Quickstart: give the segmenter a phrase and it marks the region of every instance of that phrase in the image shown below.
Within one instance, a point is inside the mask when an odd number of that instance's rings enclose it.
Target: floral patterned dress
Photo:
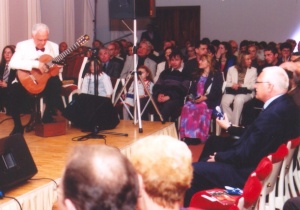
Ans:
[[[205,142],[207,140],[209,131],[212,111],[212,109],[209,109],[205,101],[203,101],[200,103],[194,103],[190,101],[188,101],[182,108],[180,124],[180,128],[179,130],[181,139],[182,138],[197,138],[201,140],[201,142]],[[203,95],[204,93],[204,85],[207,79],[207,77],[205,77],[201,76],[197,84],[197,94],[199,95]]]

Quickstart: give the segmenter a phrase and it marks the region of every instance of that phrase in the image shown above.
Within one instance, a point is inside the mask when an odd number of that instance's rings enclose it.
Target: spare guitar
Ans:
[[[49,78],[53,76],[55,76],[59,74],[60,66],[56,64],[58,64],[70,53],[86,43],[89,39],[89,35],[83,35],[70,47],[59,55],[53,59],[52,56],[46,54],[42,55],[39,59],[39,61],[44,63],[48,66],[48,71],[42,73],[37,69],[32,69],[31,71],[19,70],[17,72],[18,79],[27,91],[32,94],[37,94],[41,93],[44,89]]]

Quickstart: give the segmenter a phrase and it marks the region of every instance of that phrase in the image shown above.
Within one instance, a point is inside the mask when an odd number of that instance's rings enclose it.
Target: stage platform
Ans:
[[[56,183],[58,183],[65,163],[68,152],[76,145],[99,144],[105,144],[104,139],[89,139],[85,141],[71,141],[75,137],[82,136],[89,133],[84,133],[79,129],[68,125],[66,135],[44,138],[35,135],[34,131],[23,134],[39,172],[30,180],[25,183],[5,192],[5,195],[16,198],[21,204],[23,210],[51,210],[53,205],[57,200]],[[167,122],[163,124],[160,122],[155,122],[143,121],[142,124],[143,132],[139,134],[139,128],[138,124],[133,124],[133,121],[128,121],[122,120],[115,129],[108,131],[113,132],[128,134],[128,136],[119,136],[108,134],[102,134],[106,136],[106,144],[112,146],[119,148],[125,156],[129,156],[131,151],[131,147],[136,141],[141,141],[146,137],[164,134],[177,138],[176,128],[174,123]],[[0,138],[8,136],[13,127],[12,119],[0,112]],[[0,210],[16,210],[20,209],[19,205],[14,199],[5,198],[0,200]],[[27,114],[22,117],[22,123],[24,124],[28,121],[29,117]]]

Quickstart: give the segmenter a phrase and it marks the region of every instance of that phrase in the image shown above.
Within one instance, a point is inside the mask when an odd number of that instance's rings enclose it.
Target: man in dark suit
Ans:
[[[299,119],[296,106],[290,97],[286,94],[288,89],[289,81],[287,74],[281,67],[274,66],[265,68],[258,78],[255,85],[256,93],[256,97],[260,100],[264,102],[263,110],[258,117],[242,134],[238,140],[228,137],[217,137],[213,136],[209,138],[205,146],[199,162],[193,163],[194,173],[194,177],[190,188],[186,194],[184,204],[188,206],[190,200],[194,193],[201,190],[217,187],[224,188],[224,186],[229,186],[242,188],[248,176],[256,167],[259,161],[264,157],[275,151],[281,144],[285,143],[290,139],[299,135],[298,121]],[[234,129],[230,124],[225,114],[225,120],[217,120],[221,127],[226,128],[229,132]]]
[[[109,76],[112,78],[119,78],[121,73],[122,67],[121,63],[116,61],[112,59],[110,59],[110,57],[109,53],[108,48],[102,47],[99,51],[99,58],[101,62],[103,71]]]

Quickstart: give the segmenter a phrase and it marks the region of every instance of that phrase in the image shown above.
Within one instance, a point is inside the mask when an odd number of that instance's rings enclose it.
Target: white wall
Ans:
[[[184,6],[201,5],[201,38],[206,37],[223,40],[235,39],[239,42],[244,39],[260,41],[264,40],[269,41],[281,42],[289,38],[293,38],[300,42],[300,0],[203,0],[156,0],[156,7],[167,6]],[[50,39],[59,43],[63,38],[63,20],[63,6],[61,0],[41,0],[42,12],[42,21],[50,26]],[[24,21],[27,14],[23,2],[19,0],[10,0],[10,17],[11,25],[10,29],[11,39],[11,45],[17,42],[28,38],[25,29],[28,27],[24,25]],[[118,32],[109,32],[109,21],[108,0],[98,0],[97,13],[97,37],[104,43],[129,33],[128,31]],[[84,22],[82,17],[83,13],[83,9],[82,2],[87,0],[74,0],[76,10],[75,14],[76,18],[75,38],[85,33],[83,29]],[[141,31],[138,31],[139,38]],[[93,2],[95,0],[88,0]],[[132,36],[128,39],[132,39]]]

